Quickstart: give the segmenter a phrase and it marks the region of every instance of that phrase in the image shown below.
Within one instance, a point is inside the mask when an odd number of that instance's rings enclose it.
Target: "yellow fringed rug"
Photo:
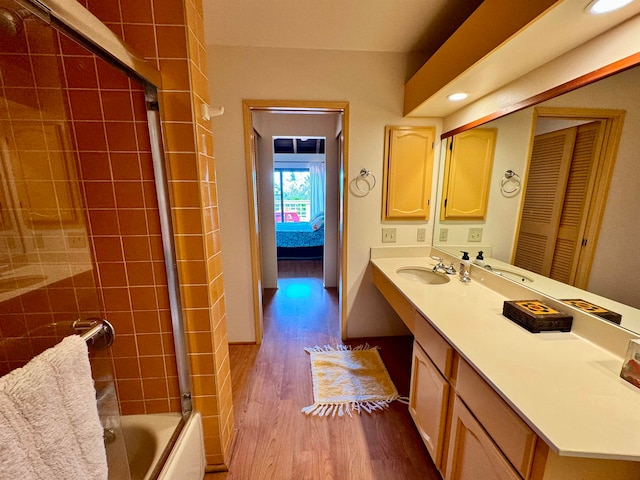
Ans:
[[[382,361],[377,348],[365,344],[353,348],[345,345],[305,348],[310,355],[313,386],[314,404],[302,409],[305,414],[321,416],[342,416],[346,413],[351,417],[353,412],[359,413],[363,410],[369,413],[389,407],[389,403],[398,400],[406,402],[405,397],[400,397]]]

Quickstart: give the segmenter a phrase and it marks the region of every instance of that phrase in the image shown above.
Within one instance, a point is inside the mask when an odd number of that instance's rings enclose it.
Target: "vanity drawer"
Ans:
[[[460,358],[457,370],[456,388],[457,392],[469,409],[482,425],[515,468],[525,480],[529,478],[537,436],[531,429],[511,408],[475,371],[470,365]]]
[[[449,379],[451,375],[453,359],[453,348],[449,344],[422,315],[416,312],[415,316],[414,331],[415,339],[427,354],[431,360],[436,366],[444,377]]]

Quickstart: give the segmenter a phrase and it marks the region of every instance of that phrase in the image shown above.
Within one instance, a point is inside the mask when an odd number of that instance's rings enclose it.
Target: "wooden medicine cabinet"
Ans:
[[[497,130],[477,128],[455,135],[447,140],[445,167],[440,220],[466,220],[471,219],[484,220],[486,215]]]
[[[386,126],[385,131],[385,146],[383,180],[383,197],[382,220],[417,220],[424,221],[429,219],[433,168],[433,156],[435,137],[435,127],[393,126]]]

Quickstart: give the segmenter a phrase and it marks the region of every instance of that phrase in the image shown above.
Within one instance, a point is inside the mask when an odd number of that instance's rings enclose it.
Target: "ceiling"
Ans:
[[[208,0],[203,3],[206,45],[414,53],[421,53],[426,63],[424,67],[432,70],[427,60],[452,36],[458,34],[457,29],[484,2],[499,4],[500,0],[236,0]],[[514,80],[640,12],[640,0],[616,12],[598,16],[588,15],[583,11],[590,0],[560,0],[548,12],[476,62],[467,66],[466,71],[454,78],[444,78],[440,90],[425,96],[417,107],[405,112],[406,117],[443,117]],[[466,101],[454,104],[445,97],[455,91],[464,91],[471,94]]]
[[[209,0],[204,2],[205,37],[207,45],[239,46],[384,52],[421,52],[427,56],[433,53],[477,7],[483,0],[261,0]]]

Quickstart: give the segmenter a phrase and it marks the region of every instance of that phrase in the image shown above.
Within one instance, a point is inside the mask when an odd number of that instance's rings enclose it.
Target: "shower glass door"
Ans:
[[[76,116],[99,112],[100,108],[90,90],[83,89],[82,78],[70,79],[66,72],[86,66],[92,57],[60,35],[26,8],[10,0],[1,0],[0,5],[0,331],[0,375],[26,364],[32,358],[70,334],[76,333],[77,320],[83,322],[104,316],[92,248],[91,229],[87,221],[86,197],[88,190],[84,184],[79,155],[84,136],[96,137],[92,129],[78,129],[74,121]],[[130,479],[123,434],[121,430],[111,357],[108,351],[92,351],[90,355],[100,418],[104,428],[110,478]],[[63,45],[74,50],[75,56],[65,55]],[[74,106],[81,99],[83,114]]]
[[[0,0],[0,376],[23,364],[74,331],[73,322],[106,317],[116,329],[115,344],[108,350],[90,352],[100,416],[104,425],[111,479],[130,479],[119,415],[174,413],[179,424],[181,407],[165,266],[144,91],[142,85],[51,26],[21,4],[12,0]]]

